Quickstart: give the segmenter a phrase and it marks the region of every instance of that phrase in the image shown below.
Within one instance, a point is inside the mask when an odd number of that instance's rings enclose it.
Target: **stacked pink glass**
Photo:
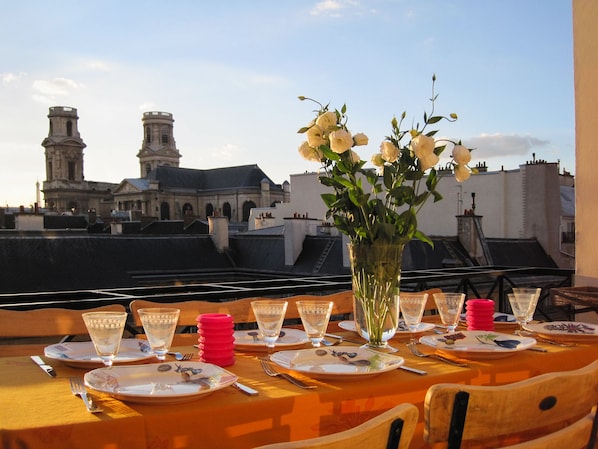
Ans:
[[[493,300],[487,299],[473,299],[466,301],[466,319],[468,327],[468,330],[477,330],[494,331],[494,308],[495,304]]]
[[[234,347],[234,325],[232,316],[227,314],[209,313],[207,314],[202,314],[197,317],[199,340],[199,357],[200,361],[217,365],[223,367],[235,364]]]

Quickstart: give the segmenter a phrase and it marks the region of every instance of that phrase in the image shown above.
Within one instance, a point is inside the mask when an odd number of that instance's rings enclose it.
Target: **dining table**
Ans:
[[[475,385],[502,385],[550,372],[578,369],[598,359],[598,342],[583,340],[563,347],[540,339],[533,348],[514,352],[500,358],[479,358],[453,357],[468,366],[456,366],[434,358],[416,356],[406,347],[412,336],[402,332],[389,341],[398,351],[392,355],[404,358],[404,366],[426,371],[424,375],[400,369],[393,369],[365,376],[318,377],[276,366],[279,371],[291,373],[314,388],[301,388],[280,377],[269,377],[262,368],[259,360],[269,355],[263,348],[236,350],[234,364],[222,368],[238,377],[238,381],[258,391],[257,395],[248,395],[231,386],[178,403],[138,403],[119,399],[108,393],[88,389],[93,402],[101,407],[101,413],[88,413],[81,399],[70,392],[69,379],[75,377],[82,378],[90,369],[63,363],[40,354],[45,362],[52,364],[56,377],[51,377],[27,356],[0,357],[0,439],[4,449],[82,448],[115,449],[252,448],[270,443],[299,440],[338,432],[354,427],[400,403],[408,402],[417,405],[421,414],[410,448],[427,448],[423,437],[425,396],[429,386],[440,383],[457,383]],[[345,339],[342,344],[327,348],[357,347],[364,342],[356,333],[331,322],[328,331]],[[185,353],[193,352],[193,361],[199,361],[196,336],[190,333],[188,342],[172,349]],[[418,348],[425,353],[435,352],[433,348],[419,343]],[[436,327],[417,336],[435,335]],[[165,363],[175,364],[176,360],[170,355]],[[143,363],[158,365],[158,360],[150,359]],[[505,328],[501,332],[512,334],[515,328]]]

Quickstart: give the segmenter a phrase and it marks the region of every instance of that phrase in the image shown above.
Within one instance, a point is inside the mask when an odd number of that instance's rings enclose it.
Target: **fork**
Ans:
[[[315,389],[317,386],[306,384],[300,380],[286,373],[276,371],[270,364],[266,359],[260,359],[260,363],[264,372],[271,377],[281,377],[301,388],[308,389]]]
[[[167,352],[167,354],[174,356],[177,361],[186,361],[191,360],[194,354],[192,353],[187,353],[183,354],[179,352]]]
[[[536,334],[531,332],[517,330],[515,334],[523,337],[530,336],[534,338],[539,342],[542,342],[560,347],[574,347],[577,345],[574,343],[570,343],[562,342],[550,339]]]
[[[414,355],[418,357],[427,358],[427,357],[436,359],[444,362],[451,365],[462,367],[468,367],[468,364],[455,361],[437,354],[422,353],[416,346],[416,344],[412,342],[408,343],[407,342],[407,346],[412,353]]]
[[[95,405],[89,397],[85,387],[82,380],[83,379],[71,377],[70,379],[70,387],[73,395],[81,397],[84,403],[87,410],[92,413],[97,413],[102,412],[102,409]]]

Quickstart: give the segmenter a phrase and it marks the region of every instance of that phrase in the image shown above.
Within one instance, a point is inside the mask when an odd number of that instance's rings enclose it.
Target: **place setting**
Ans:
[[[164,308],[151,308],[138,310],[146,339],[122,339],[127,316],[127,312],[91,312],[82,314],[91,342],[71,342],[52,345],[45,348],[45,356],[75,368],[94,368],[83,375],[83,386],[93,391],[107,394],[117,399],[129,402],[151,404],[169,404],[189,401],[201,398],[211,393],[230,386],[240,388],[236,375],[213,363],[183,360],[167,361],[166,356],[169,352],[180,313],[180,309]],[[92,401],[85,390],[72,388],[74,384],[71,380],[72,392],[88,400],[86,407]],[[98,412],[92,407],[88,407],[89,412]]]
[[[404,363],[404,359],[393,355],[380,353],[363,347],[336,345],[332,347],[323,344],[333,306],[331,301],[300,301],[296,303],[305,333],[312,347],[307,349],[284,349],[278,350],[278,336],[281,330],[287,305],[286,301],[256,301],[252,303],[258,326],[269,351],[268,356],[263,359],[267,364],[261,363],[267,375],[272,375],[272,365],[316,379],[338,380],[342,379],[367,377],[380,374],[397,368]],[[313,385],[297,384],[296,380],[300,380],[285,372],[275,373],[303,388],[313,388]]]
[[[524,350],[534,347],[537,343],[534,338],[503,333],[495,331],[494,324],[495,318],[494,301],[487,299],[471,299],[465,302],[465,295],[457,293],[438,293],[433,296],[442,321],[449,332],[443,334],[421,336],[419,342],[434,349],[436,354],[443,356],[471,359],[494,359],[508,357]],[[457,327],[462,316],[461,312],[464,306],[466,307],[467,330],[457,331]],[[446,359],[449,364],[453,359]]]

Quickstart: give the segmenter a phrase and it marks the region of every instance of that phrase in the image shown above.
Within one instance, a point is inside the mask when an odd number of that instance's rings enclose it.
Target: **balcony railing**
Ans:
[[[20,294],[0,294],[0,307],[15,310],[48,307],[86,308],[111,303],[117,303],[127,306],[133,299],[143,299],[167,303],[189,300],[224,301],[246,297],[282,297],[300,294],[325,294],[352,288],[350,275],[328,276],[284,277],[279,274],[243,271],[227,272],[161,272],[138,272],[134,274],[140,286],[131,288],[99,289],[24,293]],[[543,319],[551,320],[549,297],[551,288],[570,287],[574,270],[551,268],[525,267],[517,268],[492,266],[410,271],[403,271],[401,281],[401,290],[414,291],[437,287],[447,291],[458,291],[466,293],[469,298],[488,298],[497,301],[499,311],[509,313],[510,308],[505,294],[515,287],[542,287],[542,293],[538,309]]]

